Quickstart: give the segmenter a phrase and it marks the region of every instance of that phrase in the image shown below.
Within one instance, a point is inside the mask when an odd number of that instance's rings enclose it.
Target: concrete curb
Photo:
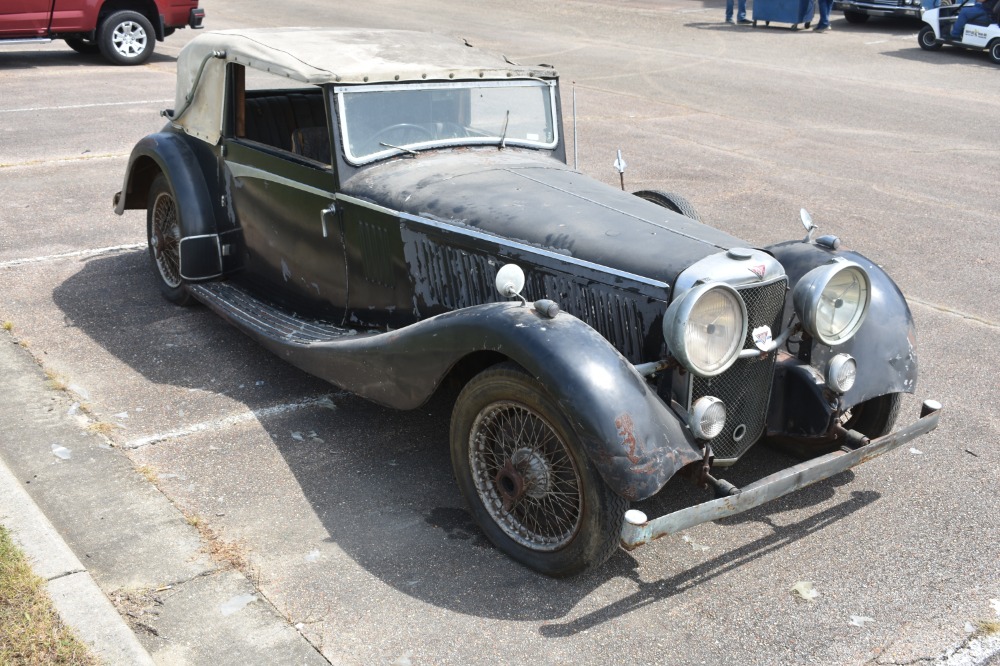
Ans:
[[[96,654],[105,664],[151,666],[155,663],[110,601],[104,594],[80,561],[63,540],[45,515],[41,512],[4,462],[0,460],[0,522],[9,529],[15,542],[24,551],[36,573],[47,581],[47,589],[59,615]]]

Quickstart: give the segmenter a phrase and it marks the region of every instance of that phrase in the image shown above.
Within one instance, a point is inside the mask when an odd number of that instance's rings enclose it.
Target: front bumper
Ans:
[[[921,9],[920,5],[895,6],[871,3],[843,2],[834,1],[833,6],[833,11],[852,11],[874,16],[920,17]]]
[[[941,405],[933,400],[924,401],[919,420],[909,426],[852,450],[839,450],[793,466],[766,477],[740,490],[733,490],[736,494],[706,502],[650,520],[640,511],[627,511],[621,535],[621,544],[625,549],[630,550],[656,539],[700,524],[743,512],[869,461],[935,429],[939,420]]]

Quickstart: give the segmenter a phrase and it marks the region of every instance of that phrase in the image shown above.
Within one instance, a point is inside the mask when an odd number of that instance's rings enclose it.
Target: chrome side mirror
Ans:
[[[803,242],[808,243],[812,241],[812,235],[818,228],[813,222],[813,220],[809,212],[805,208],[800,208],[800,219],[807,232],[807,235]]]
[[[498,292],[505,298],[518,298],[526,305],[526,301],[521,294],[525,284],[525,276],[523,271],[517,264],[506,264],[499,269],[496,276],[495,285]]]

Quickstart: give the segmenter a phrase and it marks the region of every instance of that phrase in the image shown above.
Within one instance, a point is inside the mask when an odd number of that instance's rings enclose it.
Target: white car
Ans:
[[[965,26],[961,40],[951,39],[950,32],[959,12],[968,3],[964,2],[957,5],[948,5],[923,11],[922,18],[924,25],[918,34],[918,42],[921,48],[929,51],[938,50],[945,44],[973,50],[987,50],[993,62],[1000,65],[1000,27],[997,23],[997,15],[993,14],[988,25],[982,25],[986,20],[975,22],[971,21]]]

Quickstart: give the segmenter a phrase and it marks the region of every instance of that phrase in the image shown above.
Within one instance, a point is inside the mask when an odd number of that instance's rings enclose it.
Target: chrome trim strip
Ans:
[[[505,140],[505,145],[514,145],[543,150],[554,150],[559,144],[561,139],[559,133],[560,125],[555,115],[556,106],[556,80],[525,78],[504,80],[487,80],[425,83],[416,85],[409,83],[340,86],[333,87],[346,162],[356,166],[361,166],[400,154],[401,149],[391,148],[367,155],[355,156],[350,149],[351,144],[345,102],[345,94],[401,90],[426,90],[464,88],[469,89],[481,88],[524,87],[526,81],[548,89],[550,118],[552,122],[553,140],[547,143],[511,138]],[[441,147],[462,146],[485,146],[496,145],[501,137],[484,137],[480,139],[468,137],[456,139],[438,139],[411,144],[403,147],[407,150],[428,150]]]
[[[189,280],[195,280],[200,281],[213,279],[223,275],[223,271],[210,276],[204,276],[196,278],[190,278],[184,275],[181,271],[183,264],[182,254],[183,254],[184,241],[205,238],[214,238],[216,242],[215,244],[218,255],[218,264],[221,268],[223,264],[221,249],[221,242],[218,234],[202,234],[204,235],[186,236],[181,238],[178,244],[178,273],[182,279]]]
[[[226,163],[230,170],[234,178],[255,178],[271,182],[290,187],[297,190],[306,192],[331,199],[335,198],[335,193],[318,188],[303,184],[301,182],[275,175],[271,172],[237,162],[226,160]]]
[[[556,84],[555,79],[546,79],[535,77],[513,77],[504,80],[490,79],[417,83],[408,82],[360,85],[340,85],[332,87],[335,93],[348,92],[377,92],[395,90],[427,90],[440,89],[475,88],[523,87],[525,82],[529,81],[539,85],[544,85],[554,89]]]
[[[595,270],[633,281],[669,291],[669,285],[666,283],[591,262],[529,245],[520,243],[487,233],[433,220],[394,210],[348,195],[337,193],[336,199],[385,214],[395,216],[406,221],[462,235],[479,240],[495,243],[515,250],[537,254],[562,262]]]

